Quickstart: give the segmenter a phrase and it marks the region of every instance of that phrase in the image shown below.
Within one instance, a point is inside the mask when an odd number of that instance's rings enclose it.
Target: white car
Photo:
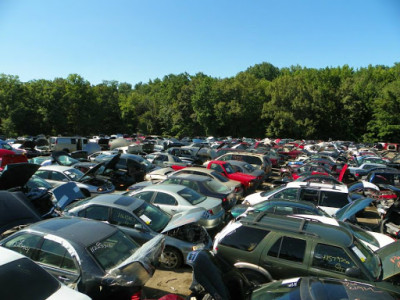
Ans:
[[[27,257],[6,248],[0,247],[0,279],[1,299],[37,299],[60,300],[90,300],[90,297],[68,287],[63,284],[37,264]]]
[[[330,215],[334,215],[337,210],[351,202],[350,198],[348,196],[348,190],[347,186],[343,185],[326,184],[309,182],[294,182],[290,182],[285,185],[269,191],[260,192],[251,194],[244,198],[243,204],[253,205],[266,200],[276,199],[297,200],[310,201]]]

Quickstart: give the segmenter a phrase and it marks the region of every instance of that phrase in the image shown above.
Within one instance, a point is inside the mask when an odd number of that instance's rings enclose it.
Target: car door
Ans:
[[[116,225],[123,231],[134,239],[137,243],[143,244],[155,236],[156,234],[135,216],[126,211],[116,208],[112,208],[109,220],[110,223]]]
[[[347,268],[357,267],[357,264],[353,260],[346,250],[340,247],[323,243],[315,243],[313,251],[310,251],[310,259],[309,276],[318,276],[325,277],[343,278],[347,277],[345,274]],[[360,277],[353,279],[358,280],[368,280],[361,272]]]
[[[44,237],[43,242],[38,250],[38,255],[33,259],[47,271],[58,279],[64,284],[69,286],[73,286],[77,283],[80,278],[80,269],[79,264],[76,258],[72,256],[70,252],[72,250],[66,248],[64,243],[62,244],[57,241],[51,240]]]
[[[177,201],[174,196],[171,195],[167,193],[158,191],[153,200],[153,204],[157,206],[161,209],[168,213],[173,215],[177,213],[182,211],[182,207],[179,206]]]
[[[260,265],[268,271],[274,279],[290,278],[296,276],[305,276],[308,272],[305,264],[304,263],[307,253],[307,241],[304,239],[279,234],[269,235],[270,239],[267,244],[261,255],[260,261]]]

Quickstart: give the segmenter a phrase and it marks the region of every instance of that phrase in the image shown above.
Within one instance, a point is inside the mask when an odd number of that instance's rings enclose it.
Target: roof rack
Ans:
[[[318,233],[313,232],[309,232],[305,230],[305,226],[310,222],[318,223],[319,222],[315,222],[315,220],[307,218],[301,218],[300,225],[296,228],[290,227],[285,225],[267,224],[260,222],[260,220],[265,216],[273,217],[274,215],[270,214],[265,211],[263,211],[258,214],[255,217],[253,221],[249,221],[244,218],[240,220],[241,223],[247,225],[251,225],[261,227],[263,227],[267,229],[273,228],[274,229],[282,230],[310,235],[317,237],[319,237]],[[300,220],[300,218],[297,219]]]

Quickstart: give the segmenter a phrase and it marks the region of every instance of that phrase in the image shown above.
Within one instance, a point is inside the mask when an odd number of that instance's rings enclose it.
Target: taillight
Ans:
[[[140,291],[136,293],[131,296],[131,300],[140,300],[141,298],[141,291]]]
[[[214,215],[213,210],[211,209],[209,209],[208,212],[210,215]]]
[[[258,176],[257,178],[258,180],[262,180],[263,177],[262,176]]]
[[[223,198],[222,201],[222,202],[226,202],[227,200],[227,198]]]
[[[242,187],[235,187],[234,191],[237,192],[239,192],[241,188]]]
[[[355,176],[358,177],[361,175],[359,173],[355,173]]]

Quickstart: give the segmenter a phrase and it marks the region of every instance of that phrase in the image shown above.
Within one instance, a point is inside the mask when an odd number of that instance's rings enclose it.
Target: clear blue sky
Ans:
[[[366,67],[370,64],[391,66],[400,61],[400,0],[250,0],[244,1],[226,0],[36,0],[0,0],[0,73],[19,76],[20,80],[65,78],[75,72],[94,85],[106,80],[113,80],[134,84],[185,72],[194,75],[199,72],[218,78],[230,77],[258,63],[268,62],[279,68],[295,65],[312,68],[334,67],[348,65],[355,68]]]

